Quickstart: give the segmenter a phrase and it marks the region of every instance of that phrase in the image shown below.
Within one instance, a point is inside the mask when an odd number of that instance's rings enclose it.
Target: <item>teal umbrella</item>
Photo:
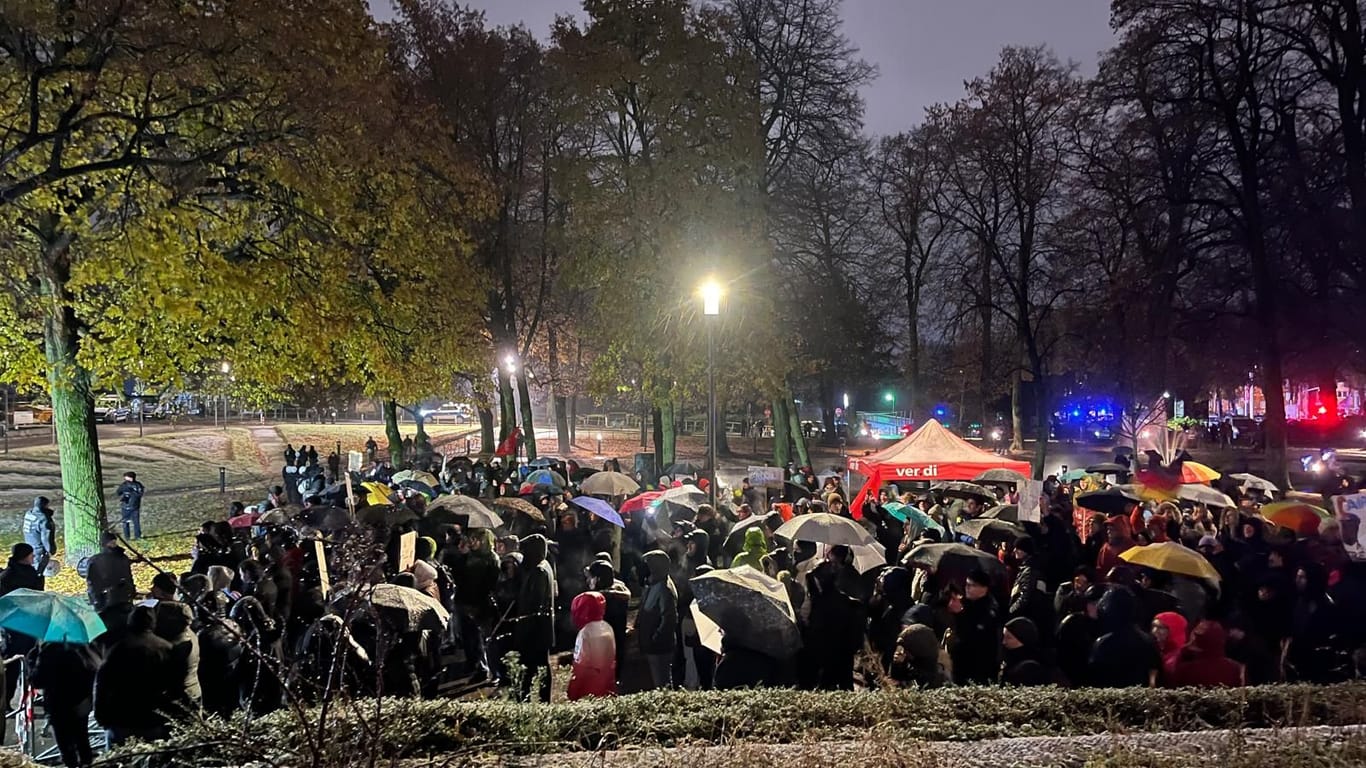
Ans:
[[[893,501],[882,505],[883,509],[889,514],[904,523],[912,523],[918,526],[920,530],[931,528],[944,532],[944,527],[921,510],[913,506]]]
[[[1084,469],[1073,469],[1060,475],[1059,479],[1064,482],[1076,482],[1091,474]]]
[[[104,622],[87,602],[78,598],[49,592],[20,588],[0,598],[0,627],[45,642],[88,644],[106,631]]]

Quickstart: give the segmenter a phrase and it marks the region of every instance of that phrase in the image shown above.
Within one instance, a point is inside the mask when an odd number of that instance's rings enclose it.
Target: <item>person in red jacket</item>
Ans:
[[[1122,553],[1135,546],[1129,520],[1121,515],[1110,517],[1107,523],[1108,529],[1108,537],[1106,543],[1102,546],[1096,562],[1096,572],[1101,579],[1107,578],[1110,571],[1117,566],[1126,564],[1120,557]]]
[[[571,619],[579,629],[574,648],[572,669],[566,697],[571,701],[586,697],[608,697],[616,694],[616,645],[612,629],[604,620],[606,608],[606,598],[601,592],[589,591],[576,596],[571,604]]]
[[[1162,679],[1170,679],[1187,644],[1188,621],[1180,614],[1173,612],[1162,612],[1155,615],[1151,628],[1163,661]]]
[[[1190,642],[1179,654],[1177,662],[1171,676],[1170,685],[1174,687],[1200,686],[1239,687],[1246,684],[1243,666],[1228,658],[1225,653],[1226,637],[1224,628],[1217,622],[1206,620],[1200,622],[1191,633]]]

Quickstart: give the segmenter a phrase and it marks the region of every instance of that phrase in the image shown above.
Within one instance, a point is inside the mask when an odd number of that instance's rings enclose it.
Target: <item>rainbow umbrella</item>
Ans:
[[[1194,484],[1212,482],[1220,477],[1221,473],[1203,464],[1192,461],[1186,461],[1181,464],[1180,480],[1184,484]]]

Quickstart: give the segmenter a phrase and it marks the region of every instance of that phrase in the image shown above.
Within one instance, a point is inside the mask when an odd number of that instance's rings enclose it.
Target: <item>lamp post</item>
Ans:
[[[716,503],[716,486],[717,452],[716,431],[717,427],[715,381],[714,346],[714,329],[715,321],[706,320],[707,330],[708,408],[707,441],[709,461],[709,479],[708,493],[710,502],[714,509]],[[703,301],[703,316],[710,318],[718,316],[723,290],[720,284],[713,279],[709,279],[701,286],[700,291]]]
[[[895,394],[892,392],[887,392],[884,396],[884,401],[889,403],[893,415],[897,414],[896,413],[895,398]]]
[[[223,429],[227,429],[228,415],[228,400],[227,389],[228,383],[231,379],[230,376],[231,366],[229,362],[225,361],[221,365],[221,371],[225,378],[224,389],[222,396],[223,409],[222,424]]]

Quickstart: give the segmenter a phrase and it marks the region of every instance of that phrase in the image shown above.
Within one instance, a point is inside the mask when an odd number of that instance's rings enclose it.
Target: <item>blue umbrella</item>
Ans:
[[[553,466],[555,460],[550,457],[540,457],[529,462],[527,466],[534,468],[548,468]]]
[[[921,510],[916,507],[898,502],[889,502],[881,506],[889,514],[905,523],[913,523],[919,526],[921,530],[928,528],[934,528],[944,533],[944,527]]]
[[[576,496],[569,502],[619,527],[625,528],[624,522],[619,513],[611,507],[609,503],[603,500],[589,496]]]
[[[45,642],[59,642],[87,644],[106,631],[105,624],[91,606],[82,599],[49,592],[20,588],[0,598],[0,627]]]
[[[533,485],[544,485],[562,488],[566,485],[565,479],[556,472],[548,469],[540,469],[528,474],[524,481],[525,483]]]

